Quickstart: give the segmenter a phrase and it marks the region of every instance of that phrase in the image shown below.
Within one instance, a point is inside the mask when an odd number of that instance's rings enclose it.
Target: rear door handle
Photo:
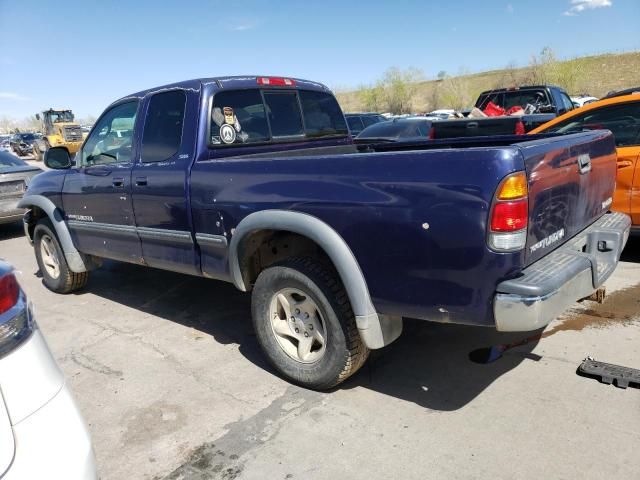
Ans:
[[[113,178],[112,183],[113,186],[117,188],[121,188],[124,187],[124,178]]]
[[[624,160],[622,161],[618,161],[617,166],[618,169],[621,169],[633,166],[633,162],[628,160]]]
[[[136,177],[135,181],[135,185],[138,186],[147,186],[147,178],[145,177]]]

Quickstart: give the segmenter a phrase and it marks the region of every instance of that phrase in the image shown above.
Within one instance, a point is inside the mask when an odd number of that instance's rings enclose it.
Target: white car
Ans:
[[[98,478],[89,432],[69,391],[65,384],[65,380],[34,320],[32,312],[11,268],[6,262],[0,262],[0,479],[7,480],[61,479],[70,480],[94,480]]]
[[[599,100],[597,97],[589,96],[573,96],[575,97],[570,97],[571,100],[575,108],[580,108],[587,104],[592,103]]]
[[[425,114],[424,117],[430,120],[443,120],[448,119],[455,114],[455,110],[451,109],[439,109]]]

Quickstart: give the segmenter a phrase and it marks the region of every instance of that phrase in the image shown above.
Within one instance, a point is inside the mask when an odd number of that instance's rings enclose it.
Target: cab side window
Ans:
[[[614,134],[616,146],[620,147],[640,145],[640,102],[632,102],[627,104],[617,105],[605,107],[576,116],[561,122],[548,130],[549,132],[572,133],[586,130],[605,129],[609,130]]]
[[[155,94],[150,100],[143,133],[141,158],[143,163],[161,162],[169,159],[177,153],[181,144],[185,110],[186,96],[183,91],[171,91]]]
[[[101,117],[83,146],[82,153],[82,165],[87,166],[120,163],[129,163],[132,159],[133,132],[138,105],[138,101],[132,101],[115,106]]]

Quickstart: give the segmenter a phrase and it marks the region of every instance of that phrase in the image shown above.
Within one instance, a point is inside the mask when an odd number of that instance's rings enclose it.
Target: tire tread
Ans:
[[[358,331],[354,315],[348,295],[333,266],[312,257],[292,257],[277,265],[297,268],[305,274],[310,274],[319,279],[329,291],[339,308],[338,317],[347,320],[343,324],[345,331],[345,337],[347,350],[343,368],[339,374],[334,380],[319,386],[320,389],[329,389],[341,383],[359,370],[368,358],[369,350],[364,344]]]

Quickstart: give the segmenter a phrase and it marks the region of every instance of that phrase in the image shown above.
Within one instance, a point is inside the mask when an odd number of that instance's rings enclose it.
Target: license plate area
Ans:
[[[4,182],[0,183],[0,197],[9,197],[18,196],[22,195],[25,191],[25,184],[23,180],[15,181]]]

